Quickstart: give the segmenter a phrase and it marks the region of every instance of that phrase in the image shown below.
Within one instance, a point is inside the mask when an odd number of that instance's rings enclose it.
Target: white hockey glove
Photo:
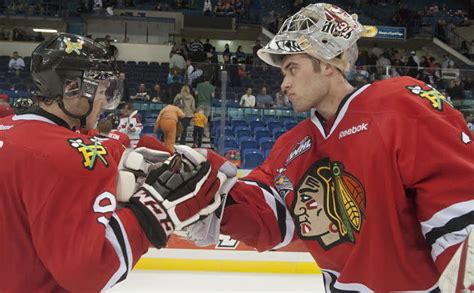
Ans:
[[[143,147],[135,149],[130,149],[125,151],[122,156],[118,168],[119,170],[117,182],[117,188],[116,197],[119,202],[128,202],[133,193],[142,185],[146,177],[152,169],[158,167],[172,155],[167,152],[155,150]]]
[[[202,161],[195,164],[191,162],[182,162],[181,155],[174,155],[159,167],[150,170],[144,184],[130,198],[127,206],[132,209],[148,239],[157,248],[165,247],[168,239],[172,233],[196,222],[204,215],[214,212],[220,205],[220,197],[216,195],[220,184],[217,175],[217,170],[212,168],[208,162]]]
[[[199,246],[206,246],[217,243],[219,239],[220,229],[220,225],[228,193],[236,182],[237,180],[237,169],[235,165],[211,150],[205,149],[193,149],[187,146],[177,145],[176,150],[184,158],[192,162],[198,162],[204,160],[208,161],[212,167],[218,170],[217,176],[219,179],[219,188],[214,195],[220,197],[220,204],[216,209],[213,205],[214,212],[206,214],[210,215],[201,220],[191,225],[185,227],[181,230],[174,233],[193,242]],[[201,213],[201,215],[205,215],[205,213]]]

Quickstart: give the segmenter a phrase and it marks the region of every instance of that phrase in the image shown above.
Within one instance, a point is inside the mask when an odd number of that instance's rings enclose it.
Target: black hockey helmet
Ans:
[[[87,98],[91,106],[95,97],[97,89],[100,85],[105,86],[105,95],[107,99],[107,103],[104,108],[108,110],[115,109],[120,102],[124,90],[120,87],[124,85],[118,79],[119,73],[116,68],[115,60],[109,56],[107,49],[102,45],[88,38],[73,34],[61,33],[54,37],[39,44],[32,54],[31,71],[34,82],[37,88],[37,96],[49,99],[58,99],[60,106],[65,113],[75,118],[83,118],[89,114],[76,117],[65,110],[62,104],[62,97],[65,95],[72,96],[79,95]]]
[[[26,97],[19,97],[15,102],[13,106],[14,110],[14,113],[18,115],[18,114],[22,114],[29,111],[35,104],[34,100],[32,98]]]

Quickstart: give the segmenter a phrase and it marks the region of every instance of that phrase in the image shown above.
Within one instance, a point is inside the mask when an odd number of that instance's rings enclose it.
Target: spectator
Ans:
[[[168,76],[167,85],[168,83],[168,98],[166,101],[162,100],[164,102],[168,104],[171,104],[174,98],[181,90],[182,85],[185,84],[185,81],[183,76],[182,76],[178,73],[179,69],[177,68],[173,68]]]
[[[140,83],[137,90],[137,94],[131,98],[134,100],[149,101],[150,99],[150,97],[148,93],[144,83]]]
[[[123,90],[122,97],[122,101],[127,102],[129,102],[131,97],[130,96],[125,73],[121,72],[119,75],[119,83],[121,83],[121,84],[120,88]]]
[[[289,101],[288,97],[285,92],[285,91],[280,88],[280,90],[276,93],[275,98],[275,102],[274,107],[277,108],[287,108],[289,105]]]
[[[227,55],[228,61],[230,61],[230,57],[231,55],[230,51],[229,44],[226,43],[224,49],[223,53],[222,54],[224,59]]]
[[[211,78],[207,77],[207,80],[198,84],[195,91],[196,97],[196,107],[198,107],[203,110],[204,115],[208,118],[209,118],[211,114],[211,110],[212,100],[214,98],[215,94],[215,86],[214,86],[210,83],[209,79]],[[206,135],[209,135],[209,127],[205,127],[206,133]]]
[[[202,140],[204,129],[208,122],[208,119],[204,113],[204,110],[200,107],[197,112],[194,114],[193,119],[194,124],[193,135],[193,148],[200,148],[202,144]]]
[[[174,146],[176,139],[177,132],[178,128],[179,119],[184,118],[185,116],[184,112],[178,107],[174,105],[167,105],[160,111],[159,115],[156,120],[154,125],[154,129],[155,133],[159,129],[163,130],[164,136],[164,143],[167,148],[173,153],[175,149]]]
[[[40,42],[44,41],[44,37],[41,32],[38,32],[36,36],[35,37],[34,41],[36,42]]]
[[[188,86],[192,88],[193,86],[193,81],[203,75],[203,70],[193,66],[191,62],[191,59],[189,59],[185,62],[187,62],[186,77],[187,82]]]
[[[13,109],[11,106],[8,101],[9,100],[9,96],[4,94],[0,94],[0,118],[1,118],[15,114],[14,113]]]
[[[197,61],[195,62],[200,62],[204,61],[205,58],[204,49],[202,42],[198,39],[195,39],[187,45],[188,55],[188,59],[191,59]]]
[[[109,55],[115,58],[116,58],[118,54],[118,48],[110,43],[114,40],[111,40],[106,38],[106,41],[105,39],[104,44],[109,53]],[[109,37],[110,39],[110,36]]]
[[[182,131],[180,138],[180,144],[185,145],[186,143],[187,129],[190,124],[191,120],[193,117],[195,110],[195,100],[191,93],[190,94],[190,89],[188,85],[183,85],[180,92],[174,99],[174,105],[175,105],[182,109],[185,115],[181,120]]]
[[[213,47],[211,43],[210,45],[210,40],[208,39],[206,39],[204,45],[203,43],[203,48],[204,52],[211,52],[212,47]]]
[[[452,100],[465,100],[464,85],[459,78],[457,78],[455,79],[450,81],[450,82],[446,90],[447,93],[451,99]]]
[[[14,51],[11,59],[10,60],[8,65],[9,71],[14,72],[19,72],[20,70],[24,70],[25,66],[24,60],[20,57],[18,56],[18,52],[16,51]]]
[[[252,95],[252,88],[248,87],[250,88],[247,88],[246,93],[243,95],[242,96],[240,100],[240,106],[245,107],[255,107],[255,101],[256,99],[254,95]]]
[[[264,86],[263,85],[260,92],[257,96],[256,99],[257,107],[265,108],[269,108],[273,107],[274,104],[273,99],[267,92],[267,88]]]
[[[233,6],[232,3],[228,2],[226,2],[223,6],[223,15],[228,16],[233,16],[235,15],[235,11]]]
[[[179,69],[179,74],[180,74],[185,71],[186,67],[186,62],[183,56],[181,55],[182,51],[179,49],[175,50],[177,51],[170,53],[172,54],[169,65],[170,70],[177,68]]]
[[[258,66],[262,64],[262,62],[258,56],[257,55],[257,51],[262,48],[261,43],[261,41],[257,39],[255,42],[255,44],[252,48],[252,61],[254,66]]]
[[[203,8],[202,13],[203,11],[203,14],[208,16],[212,14],[212,7],[211,0],[204,0]]]
[[[450,63],[453,62],[452,59],[450,59],[449,55],[444,55],[444,59],[441,65],[441,68],[446,69],[444,68],[448,68]]]
[[[224,8],[221,1],[218,1],[215,7],[214,8],[214,15],[219,16],[224,16]]]
[[[155,103],[160,102],[162,102],[163,91],[162,93],[161,88],[161,87],[159,83],[156,83],[154,86],[152,96],[151,94],[152,99],[151,101]]]
[[[241,45],[240,44],[237,48],[236,53],[235,51],[235,56],[237,60],[237,62],[241,64],[245,64],[246,62],[246,53],[244,53]]]
[[[391,66],[390,55],[389,57],[388,53],[384,53],[382,54],[381,54],[376,63],[377,69],[377,73],[381,76],[386,75],[386,68],[390,66]]]

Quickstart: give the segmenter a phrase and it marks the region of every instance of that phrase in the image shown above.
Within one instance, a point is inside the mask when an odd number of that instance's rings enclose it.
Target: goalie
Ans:
[[[288,96],[296,112],[311,111],[311,117],[300,123],[278,139],[265,162],[233,186],[227,198],[220,231],[261,251],[283,247],[299,237],[323,271],[326,292],[387,292],[396,291],[425,292],[473,290],[474,202],[474,143],[461,114],[432,86],[408,77],[394,78],[355,88],[345,79],[358,56],[356,42],[364,29],[356,17],[331,4],[310,4],[287,19],[273,39],[257,53],[264,62],[280,68],[284,77],[281,86]],[[199,233],[189,233],[190,238],[201,238]],[[223,160],[218,163],[212,163],[219,168]]]

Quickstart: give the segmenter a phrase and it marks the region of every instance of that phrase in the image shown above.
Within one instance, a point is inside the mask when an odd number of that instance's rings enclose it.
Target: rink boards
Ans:
[[[303,242],[297,241],[282,249],[275,251],[269,251],[260,253],[242,243],[232,239],[230,237],[221,235],[221,241],[214,247],[212,246],[204,248],[194,246],[193,244],[174,236],[170,239],[168,247],[160,250],[154,249],[150,249],[146,255],[137,263],[136,268],[150,270],[171,270],[235,272],[281,273],[314,274],[320,273],[320,270],[315,263],[311,255],[304,250]]]
[[[169,240],[167,248],[159,250],[155,249],[150,249],[146,255],[140,260],[136,266],[137,269],[158,270],[211,271],[228,272],[247,272],[270,273],[285,273],[316,274],[321,273],[319,268],[314,261],[311,255],[306,250],[304,244],[300,241],[296,241],[287,246],[276,251],[269,251],[260,253],[248,246],[225,235],[221,235],[219,243],[214,246],[209,246],[204,248],[195,246],[191,243],[173,235]],[[250,171],[247,170],[239,170],[239,177],[244,176]]]

